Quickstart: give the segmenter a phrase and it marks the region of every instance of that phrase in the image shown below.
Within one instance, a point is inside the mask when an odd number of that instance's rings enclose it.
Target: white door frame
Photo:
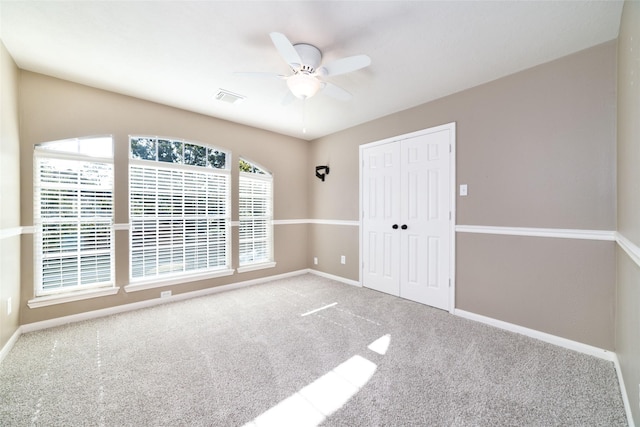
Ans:
[[[456,123],[452,122],[446,124],[433,127],[364,144],[359,146],[359,238],[359,280],[360,286],[363,286],[362,276],[363,262],[363,230],[362,226],[363,214],[363,178],[364,150],[374,146],[388,143],[446,130],[450,131],[450,170],[449,182],[450,186],[449,207],[451,214],[451,219],[449,223],[450,255],[449,253],[449,272],[450,282],[449,307],[448,311],[453,314],[455,307],[455,269],[456,263],[455,252],[456,200],[457,189],[456,182]]]

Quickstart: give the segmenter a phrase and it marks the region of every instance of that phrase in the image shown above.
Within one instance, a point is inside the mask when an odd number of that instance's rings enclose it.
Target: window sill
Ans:
[[[111,287],[107,288],[99,288],[72,292],[64,294],[48,295],[47,296],[35,297],[27,302],[28,307],[32,309],[71,302],[94,298],[105,296],[114,295],[119,292],[120,287]]]
[[[233,269],[225,269],[223,270],[218,270],[211,272],[190,275],[176,276],[165,278],[159,278],[147,279],[143,281],[135,282],[127,285],[123,288],[127,292],[133,292],[163,287],[196,281],[233,275],[234,271]]]
[[[250,265],[242,266],[237,269],[238,273],[242,273],[247,272],[264,269],[270,268],[274,268],[276,266],[276,262],[266,262],[264,263],[252,264]]]

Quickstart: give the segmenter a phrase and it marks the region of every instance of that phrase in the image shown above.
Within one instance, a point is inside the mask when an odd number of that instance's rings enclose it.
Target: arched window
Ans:
[[[273,255],[273,182],[272,175],[263,168],[244,159],[239,159],[239,166],[239,261],[240,265],[239,272],[275,266]]]
[[[150,137],[132,136],[130,140],[129,196],[130,204],[130,273],[132,282],[170,276],[181,276],[204,273],[224,275],[230,274],[230,172],[228,168],[228,153],[217,148],[186,141]]]

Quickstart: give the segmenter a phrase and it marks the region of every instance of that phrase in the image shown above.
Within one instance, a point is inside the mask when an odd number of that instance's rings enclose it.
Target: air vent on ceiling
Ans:
[[[219,89],[219,90],[215,96],[215,99],[221,101],[232,104],[236,104],[242,102],[245,98],[244,96],[237,94],[231,92],[223,89]]]

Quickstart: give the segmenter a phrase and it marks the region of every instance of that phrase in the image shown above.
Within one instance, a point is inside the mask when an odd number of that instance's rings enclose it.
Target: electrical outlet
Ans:
[[[7,300],[7,316],[9,316],[11,314],[12,310],[12,297],[8,297]]]
[[[346,264],[346,256],[342,255],[340,260],[341,264]]]
[[[316,257],[314,257],[313,260],[314,265],[318,265],[318,258]]]
[[[166,291],[162,291],[160,295],[161,299],[162,298],[170,297],[172,295],[172,291],[170,290]]]

